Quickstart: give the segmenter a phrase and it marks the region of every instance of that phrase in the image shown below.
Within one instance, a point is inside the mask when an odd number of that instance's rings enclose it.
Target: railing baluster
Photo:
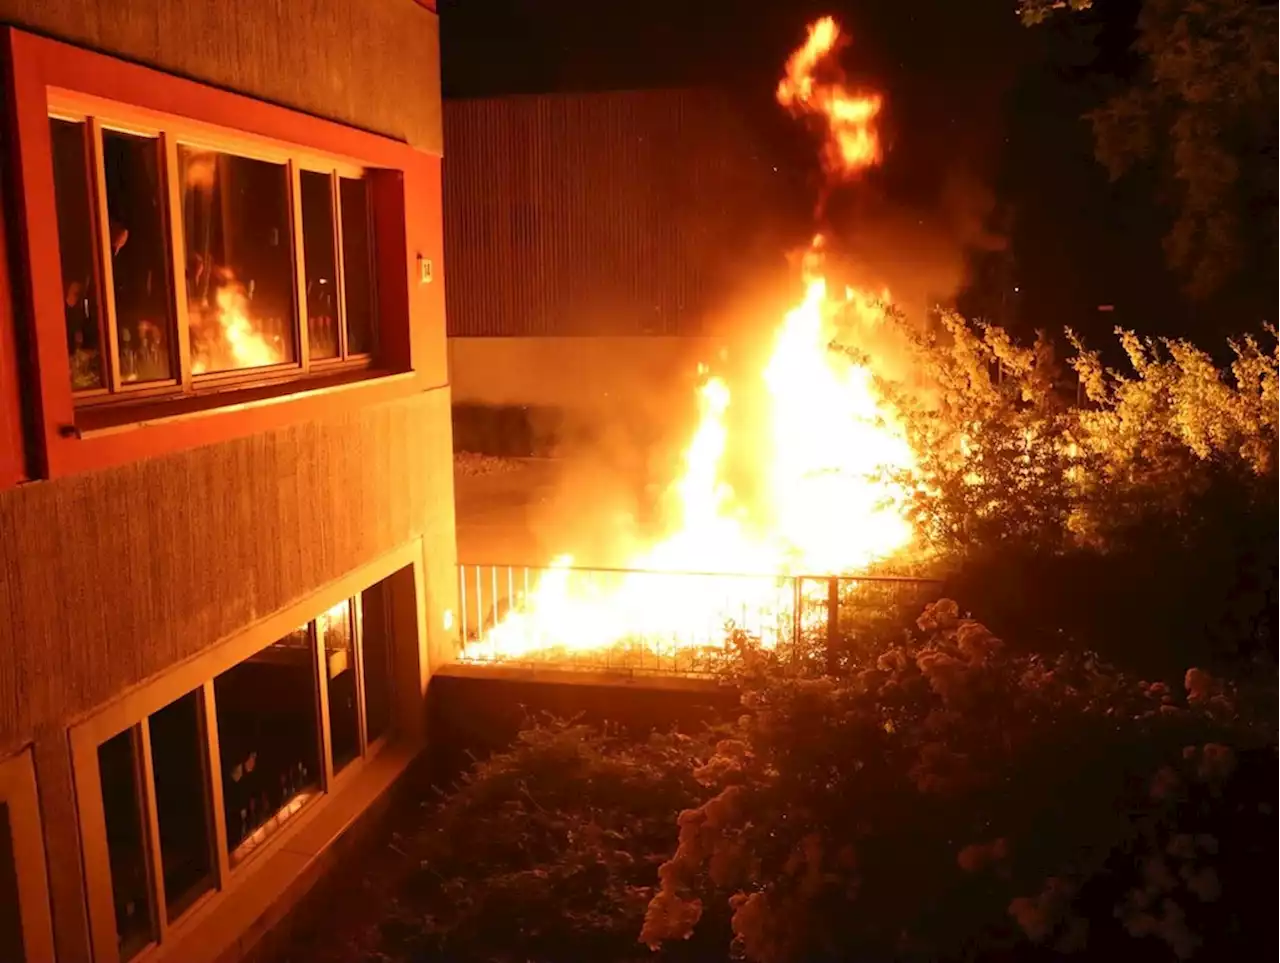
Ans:
[[[777,576],[694,572],[660,572],[599,568],[572,568],[555,573],[564,583],[572,620],[574,599],[581,600],[591,621],[557,626],[544,610],[542,619],[523,619],[520,642],[529,654],[515,660],[530,663],[551,661],[573,668],[599,668],[651,674],[704,673],[733,650],[728,627],[796,662],[806,653],[805,640],[824,645],[828,672],[838,669],[840,648],[854,646],[860,623],[858,613],[922,606],[927,598],[936,598],[939,581],[882,577],[790,574]],[[468,661],[505,661],[494,627],[508,622],[515,611],[531,617],[531,601],[549,570],[529,566],[458,564],[461,648],[458,656]],[[566,647],[567,638],[581,639],[581,632],[603,616],[598,647]],[[609,600],[616,600],[617,623],[609,622]],[[807,592],[807,583],[825,584],[826,591]],[[674,618],[663,619],[664,602]],[[549,649],[563,649],[548,660]]]
[[[459,593],[460,627],[462,651],[465,655],[468,648],[468,630],[466,576],[466,565],[459,565]]]

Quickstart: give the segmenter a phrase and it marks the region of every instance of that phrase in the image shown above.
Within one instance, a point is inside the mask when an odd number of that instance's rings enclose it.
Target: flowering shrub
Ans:
[[[913,476],[915,525],[952,569],[952,592],[986,613],[996,630],[1045,651],[1057,644],[1089,645],[1113,659],[1169,671],[1186,662],[1276,653],[1278,351],[1274,329],[1268,329],[1265,343],[1250,337],[1230,344],[1233,362],[1222,370],[1207,353],[1184,341],[1152,341],[1118,332],[1130,371],[1111,370],[1072,337],[1077,354],[1065,367],[1043,337],[1030,347],[1015,344],[1003,330],[944,315],[940,332],[914,339],[915,366],[933,390],[896,397],[920,463]],[[1157,642],[1155,651],[1134,652],[1138,638]]]
[[[708,795],[679,815],[677,850],[658,870],[659,890],[649,903],[640,939],[654,948],[717,926],[702,917],[729,909],[733,952],[757,963],[860,959],[945,959],[1073,952],[1166,958],[1209,947],[1213,958],[1236,958],[1274,931],[1263,899],[1251,904],[1249,875],[1274,859],[1275,758],[1269,735],[1243,722],[1235,691],[1198,668],[1186,673],[1181,689],[1133,678],[1086,654],[1043,658],[1012,653],[982,623],[963,617],[956,603],[946,599],[926,607],[915,632],[842,675],[804,677],[783,666],[771,653],[746,648],[741,672],[743,715],[723,728],[712,753],[692,773]]]
[[[642,953],[634,937],[655,887],[655,870],[669,851],[672,814],[697,803],[700,789],[691,773],[711,748],[699,738],[659,733],[642,740],[568,721],[542,719],[524,729],[513,747],[477,763],[429,819],[425,830],[407,844],[422,867],[406,882],[381,929],[398,937],[382,940],[383,959],[466,961],[596,959],[620,960]]]

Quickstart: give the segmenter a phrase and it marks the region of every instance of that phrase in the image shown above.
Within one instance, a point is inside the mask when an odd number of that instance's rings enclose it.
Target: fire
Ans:
[[[857,94],[846,88],[841,71],[833,66],[830,73],[832,80],[823,83],[815,78],[815,70],[838,49],[844,38],[832,17],[823,17],[810,27],[806,41],[788,60],[784,77],[777,88],[777,101],[794,114],[818,116],[825,123],[827,134],[822,157],[828,175],[848,177],[881,160],[881,146],[875,123],[882,106],[882,97],[873,93]]]
[[[251,368],[277,364],[283,360],[282,348],[261,332],[251,312],[250,300],[243,286],[231,278],[217,288],[213,307],[202,309],[192,306],[191,324],[197,346],[193,352],[192,372],[200,375],[207,371]]]
[[[871,293],[847,288],[833,296],[823,269],[824,240],[818,235],[803,260],[803,299],[783,317],[768,360],[756,377],[734,387],[700,364],[699,422],[684,452],[683,470],[670,488],[679,510],[666,535],[630,559],[624,570],[603,584],[573,570],[572,555],[557,556],[550,571],[525,593],[512,590],[478,639],[464,640],[466,658],[518,659],[535,653],[601,650],[624,644],[663,654],[706,643],[708,629],[749,622],[765,645],[777,644],[790,629],[798,600],[783,576],[854,574],[911,546],[914,535],[906,514],[909,493],[900,480],[916,461],[894,410],[883,398],[872,370],[855,353],[835,347],[847,343],[849,328],[868,331],[885,322],[883,302]],[[852,96],[841,85],[815,81],[813,70],[834,49],[840,30],[828,17],[814,24],[804,45],[790,59],[777,98],[786,107],[823,114],[829,121],[828,157],[834,174],[845,176],[880,159],[879,144],[873,124],[881,102],[879,96]],[[763,400],[767,414],[762,422],[731,431],[727,418],[736,390]],[[741,445],[753,477],[740,495],[727,479],[726,455]],[[748,577],[688,573],[747,573]]]

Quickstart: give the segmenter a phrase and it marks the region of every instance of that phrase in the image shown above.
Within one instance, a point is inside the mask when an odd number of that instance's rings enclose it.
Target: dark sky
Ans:
[[[942,184],[959,169],[993,188],[1010,242],[1005,251],[975,264],[965,308],[1022,328],[1071,326],[1104,336],[1117,322],[1153,332],[1181,333],[1200,323],[1163,266],[1159,241],[1165,223],[1144,185],[1111,184],[1093,157],[1091,131],[1082,119],[1133,65],[1127,53],[1138,0],[1106,0],[1103,13],[1063,18],[1055,24],[1028,30],[1015,17],[1015,0],[867,0],[863,3],[759,0],[655,0],[634,4],[555,0],[440,0],[444,96],[488,96],[508,93],[717,84],[739,94],[743,108],[766,124],[790,123],[771,98],[786,56],[803,38],[806,23],[826,12],[836,16],[853,40],[840,59],[852,78],[884,91],[888,106],[884,132],[890,149],[875,186],[903,205],[937,204]],[[1096,311],[1103,303],[1117,307],[1111,314]]]

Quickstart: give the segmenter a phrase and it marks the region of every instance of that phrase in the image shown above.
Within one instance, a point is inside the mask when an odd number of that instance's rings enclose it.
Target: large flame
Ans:
[[[699,391],[700,421],[684,453],[683,471],[670,488],[680,507],[667,535],[630,559],[625,570],[608,579],[577,577],[571,554],[557,557],[546,575],[526,592],[510,591],[503,611],[464,644],[466,658],[515,659],[537,652],[576,652],[606,649],[625,642],[660,654],[707,643],[709,627],[749,623],[764,644],[777,644],[790,629],[797,600],[783,577],[856,573],[909,547],[914,535],[906,514],[907,494],[899,479],[914,466],[914,456],[895,414],[880,393],[873,372],[850,351],[836,349],[851,317],[862,331],[884,322],[883,298],[848,288],[833,297],[823,267],[823,238],[818,235],[802,261],[803,298],[783,319],[758,380],[740,388],[763,399],[767,417],[745,429],[752,437],[735,437],[726,419],[734,395],[728,382],[706,369]],[[806,43],[791,57],[777,99],[792,110],[817,113],[827,119],[826,160],[833,177],[845,177],[881,158],[873,122],[881,104],[878,95],[851,95],[839,82],[817,82],[812,71],[834,49],[840,30],[827,17],[811,26]],[[739,440],[749,455],[750,495],[740,496],[726,480],[726,455]],[[747,573],[746,577],[690,573]]]
[[[780,104],[796,114],[817,116],[824,123],[826,134],[822,157],[826,170],[833,176],[848,177],[881,160],[882,153],[875,122],[883,104],[880,95],[873,93],[856,93],[848,89],[837,66],[830,67],[831,80],[823,82],[816,79],[815,71],[839,46],[843,39],[839,27],[832,17],[824,17],[810,26],[806,41],[788,60],[784,77],[777,88],[777,98]]]

